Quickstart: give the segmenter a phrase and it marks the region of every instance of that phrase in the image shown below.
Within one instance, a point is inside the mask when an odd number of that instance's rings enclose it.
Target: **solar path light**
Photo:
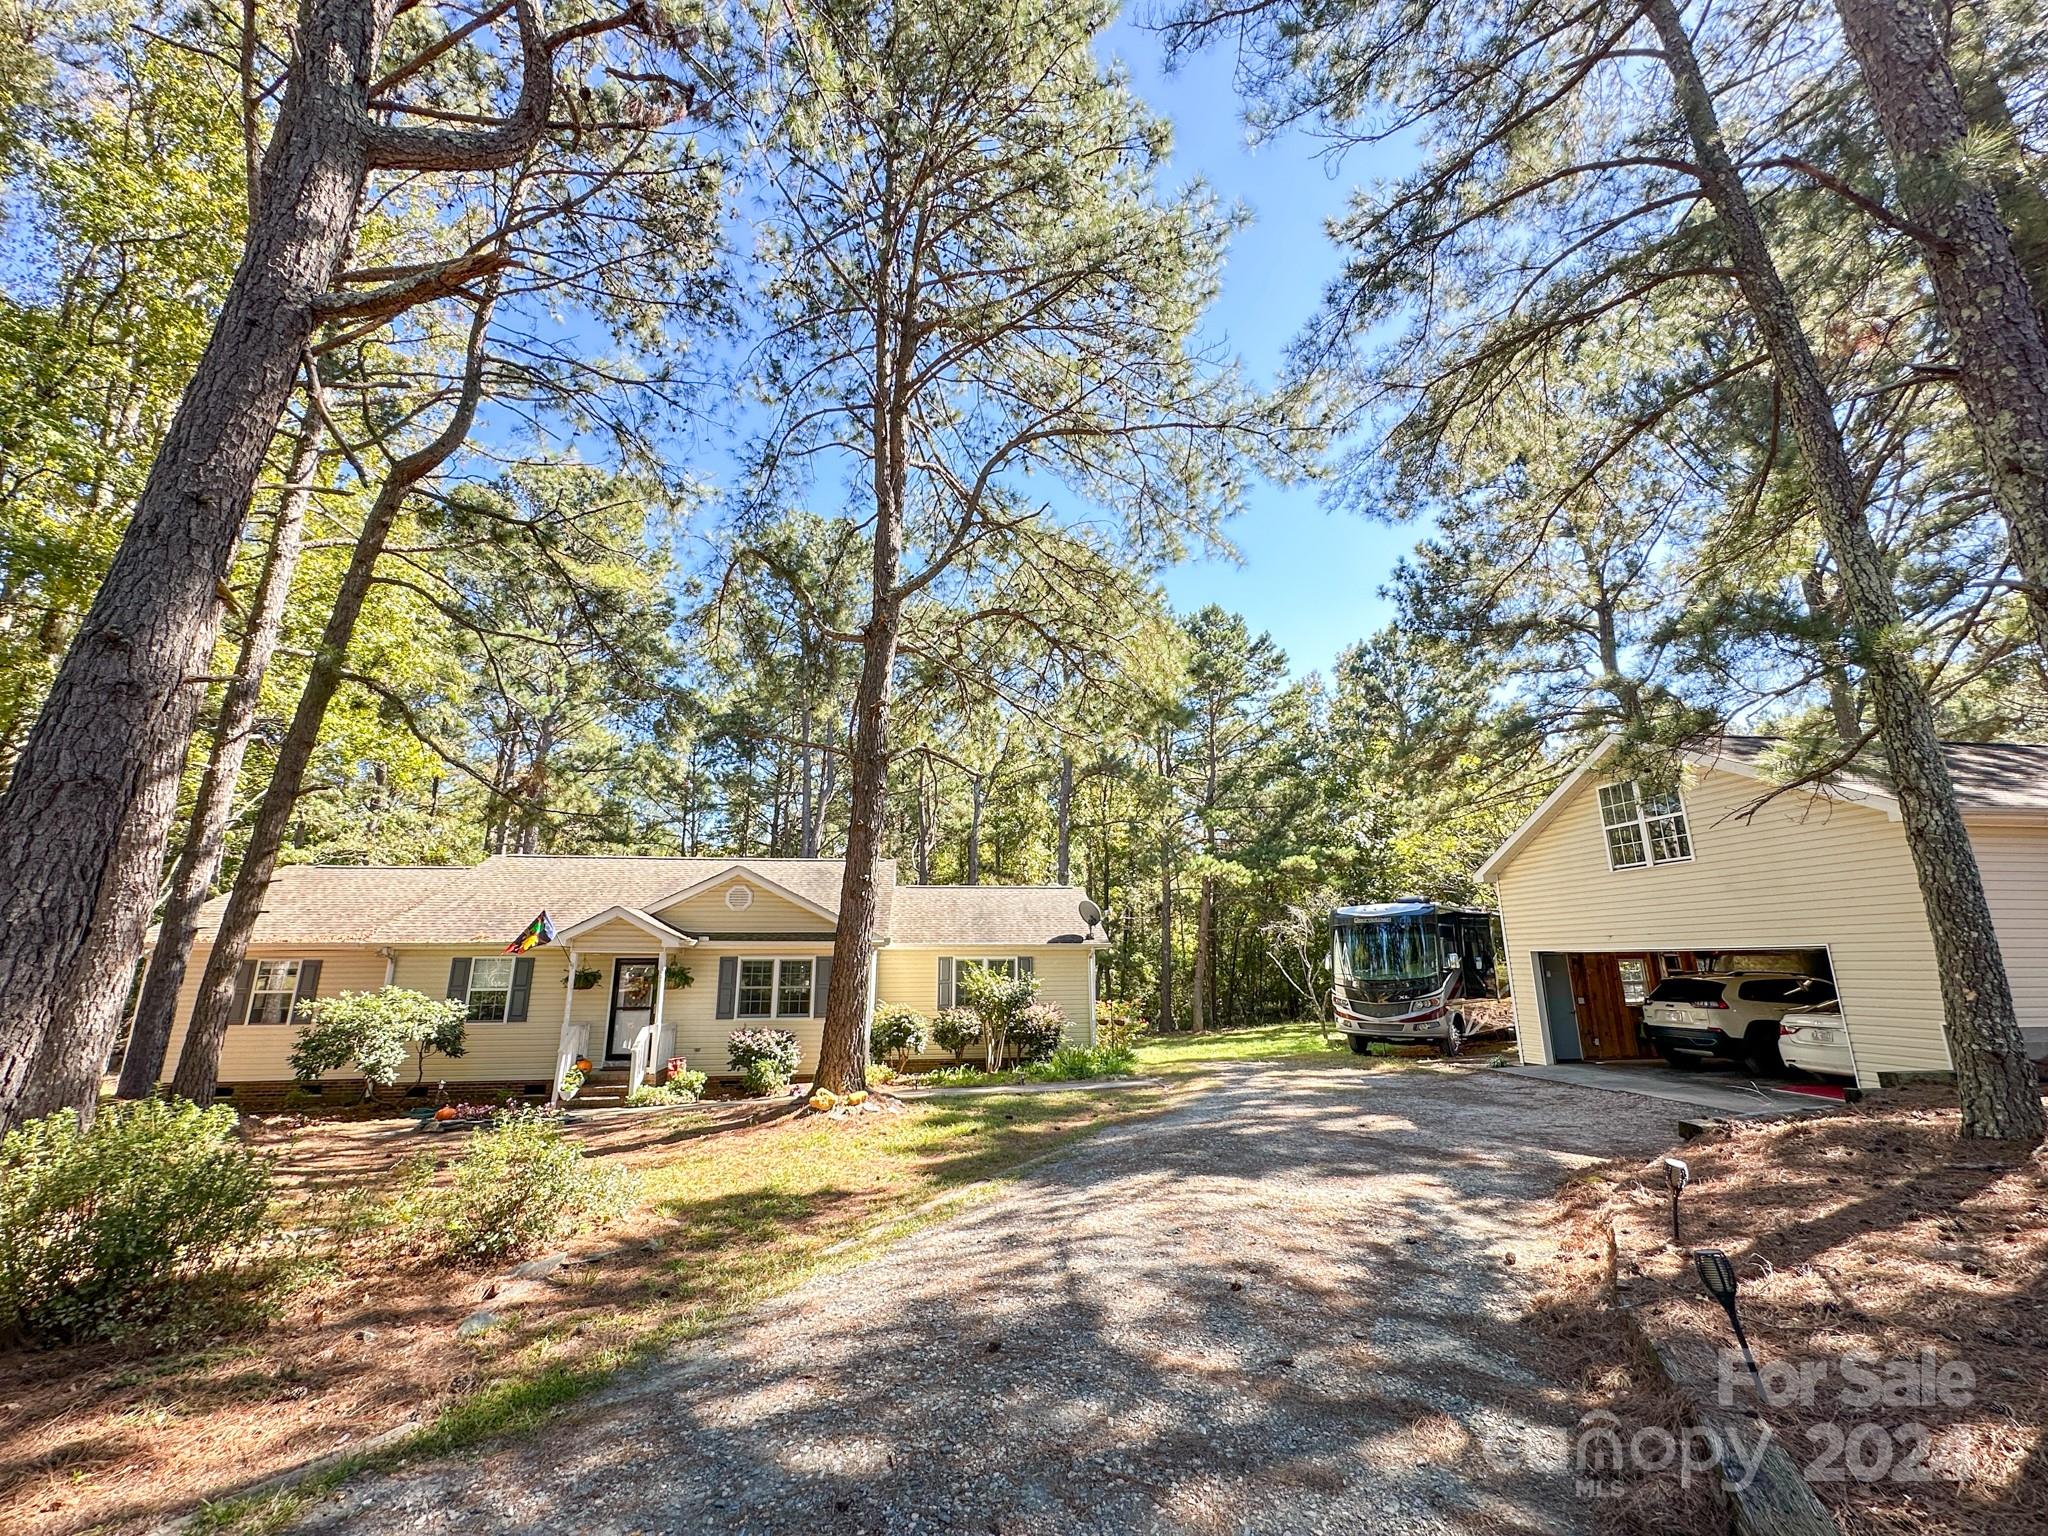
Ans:
[[[1688,1163],[1680,1158],[1666,1156],[1661,1160],[1665,1180],[1670,1197],[1670,1208],[1672,1239],[1674,1246],[1680,1242],[1680,1226],[1679,1207],[1680,1195],[1690,1182],[1690,1171]]]
[[[1742,1351],[1743,1359],[1760,1393],[1763,1389],[1759,1370],[1754,1359],[1738,1314],[1737,1299],[1738,1282],[1734,1266],[1725,1253],[1717,1249],[1694,1250],[1693,1256],[1697,1274],[1706,1292],[1718,1302],[1727,1315]]]

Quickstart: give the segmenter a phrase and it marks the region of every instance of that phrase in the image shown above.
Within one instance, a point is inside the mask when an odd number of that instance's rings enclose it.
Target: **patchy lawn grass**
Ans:
[[[241,1499],[237,1491],[409,1424],[418,1431],[377,1457],[450,1450],[528,1429],[637,1359],[990,1194],[1022,1165],[1107,1124],[1157,1109],[1161,1090],[1127,1090],[948,1099],[834,1121],[808,1115],[705,1137],[706,1116],[679,1113],[582,1130],[592,1149],[632,1169],[641,1183],[633,1215],[567,1248],[577,1261],[540,1280],[394,1261],[375,1245],[311,1242],[266,1320],[158,1345],[0,1355],[0,1529],[31,1534],[137,1529],[208,1499],[207,1529],[272,1529],[298,1508],[303,1492]],[[393,1134],[375,1124],[296,1128],[284,1150],[292,1223],[316,1219],[339,1192],[378,1184],[422,1144],[453,1157],[462,1140]],[[466,1339],[456,1325],[481,1310],[497,1321]]]
[[[1459,1071],[1488,1066],[1503,1051],[1511,1060],[1515,1049],[1512,1036],[1472,1039],[1458,1058],[1447,1059],[1431,1046],[1376,1046],[1370,1055],[1353,1054],[1345,1038],[1333,1029],[1327,1033],[1313,1020],[1248,1029],[1144,1036],[1138,1043],[1135,1070],[1142,1075],[1172,1078],[1202,1073],[1219,1065],[1254,1062],[1279,1066],[1350,1067],[1362,1070],[1396,1070],[1426,1068]]]
[[[1137,1070],[1148,1075],[1166,1075],[1196,1071],[1223,1062],[1273,1061],[1312,1057],[1318,1065],[1342,1065],[1354,1059],[1343,1039],[1332,1031],[1326,1039],[1316,1022],[1305,1021],[1250,1029],[1144,1036],[1137,1047]],[[1371,1058],[1355,1058],[1361,1066],[1368,1064]]]
[[[1616,1225],[1624,1286],[1653,1331],[1712,1396],[1732,1337],[1725,1314],[1703,1294],[1689,1257],[1698,1246],[1724,1249],[1738,1269],[1740,1312],[1771,1392],[1761,1414],[1848,1536],[2003,1536],[2048,1530],[2048,1179],[2042,1153],[1957,1138],[1958,1115],[1930,1090],[1779,1123],[1740,1123],[1679,1149],[1693,1175],[1682,1200],[1682,1244],[1672,1245],[1661,1169],[1618,1170],[1609,1182],[1572,1188],[1566,1205]],[[1579,1276],[1603,1267],[1603,1241],[1573,1244]],[[1737,1356],[1730,1363],[1738,1406],[1758,1404]],[[1626,1374],[1629,1364],[1613,1357],[1588,1369]],[[1810,1390],[1792,1375],[1803,1366]]]

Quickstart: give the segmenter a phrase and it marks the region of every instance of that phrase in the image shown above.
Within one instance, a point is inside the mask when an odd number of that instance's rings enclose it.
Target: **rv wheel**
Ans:
[[[1347,1034],[1346,1038],[1352,1053],[1362,1055],[1369,1054],[1372,1042],[1365,1037],[1355,1034]]]
[[[1462,1017],[1454,1015],[1450,1020],[1447,1031],[1440,1048],[1445,1058],[1458,1056],[1464,1042],[1464,1021]]]

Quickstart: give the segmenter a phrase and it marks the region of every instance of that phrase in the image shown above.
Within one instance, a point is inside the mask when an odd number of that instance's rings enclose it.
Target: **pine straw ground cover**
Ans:
[[[1656,1336],[1710,1394],[1717,1390],[1720,1351],[1734,1346],[1724,1313],[1703,1294],[1687,1254],[1696,1247],[1722,1248],[1738,1268],[1740,1312],[1774,1399],[1761,1410],[1770,1428],[1848,1536],[2036,1536],[2048,1523],[2048,1177],[2042,1154],[1957,1138],[1957,1114],[1930,1091],[1884,1096],[1825,1115],[1771,1123],[1737,1122],[1677,1149],[1692,1171],[1682,1202],[1683,1246],[1672,1246],[1662,1166],[1610,1169],[1567,1187],[1561,1213],[1574,1238],[1548,1288],[1545,1324],[1576,1361],[1588,1408],[1609,1407],[1627,1426],[1678,1422],[1678,1407],[1624,1346],[1613,1312],[1604,1305],[1606,1219],[1614,1218],[1624,1294]],[[1638,1478],[1610,1511],[1615,1531],[1712,1529],[1713,1515],[1667,1476]],[[1753,1409],[1758,1398],[1735,1356],[1736,1406]],[[1933,1374],[1952,1361],[1969,1367],[1966,1378]],[[1803,1364],[1813,1384],[1809,1392],[1791,1374]],[[1891,1380],[1889,1399],[1868,1385]]]
[[[628,1218],[562,1246],[578,1261],[530,1281],[394,1254],[371,1233],[341,1244],[311,1233],[255,1303],[125,1345],[0,1355],[0,1530],[20,1534],[139,1529],[205,1501],[221,1501],[201,1524],[210,1529],[261,1529],[291,1512],[294,1495],[240,1500],[239,1490],[404,1425],[420,1426],[410,1446],[434,1452],[523,1429],[627,1363],[976,1199],[994,1179],[1070,1140],[1160,1106],[1158,1090],[989,1097],[933,1103],[834,1123],[812,1116],[703,1136],[723,1107],[576,1128],[588,1147],[638,1175],[637,1203]],[[388,1187],[399,1164],[422,1148],[453,1158],[463,1138],[393,1132],[388,1123],[251,1127],[280,1157],[283,1226],[329,1223],[350,1192]],[[456,1328],[482,1310],[498,1321],[467,1338]]]

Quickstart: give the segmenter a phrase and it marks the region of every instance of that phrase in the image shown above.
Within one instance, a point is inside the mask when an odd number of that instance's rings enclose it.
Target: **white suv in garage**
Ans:
[[[1759,1075],[1781,1072],[1784,1064],[1779,1051],[1779,1022],[1787,1012],[1834,1001],[1833,985],[1820,978],[1782,972],[1677,973],[1666,977],[1645,998],[1644,1028],[1661,1056],[1673,1067],[1695,1068],[1716,1057],[1737,1060]]]

